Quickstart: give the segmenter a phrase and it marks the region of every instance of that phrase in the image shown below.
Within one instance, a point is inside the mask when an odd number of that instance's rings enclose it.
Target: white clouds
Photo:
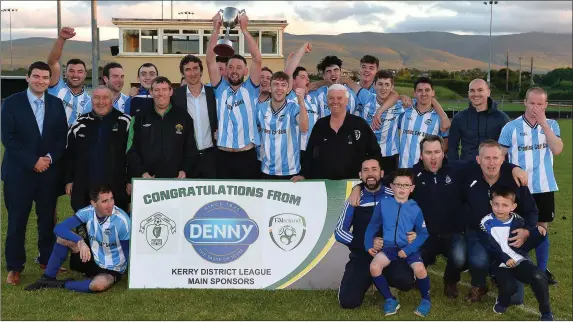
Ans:
[[[173,1],[174,18],[181,18],[177,13],[181,11],[189,11],[194,12],[193,18],[210,18],[220,9],[230,5],[245,10],[251,19],[286,19],[290,25],[284,31],[295,34],[336,34],[352,32],[407,32],[428,30],[454,32],[469,34],[484,34],[489,32],[489,6],[485,6],[482,1],[419,1],[367,1],[345,2],[323,1],[222,1],[199,2]],[[572,3],[568,1],[500,1],[494,8],[494,33],[499,34],[535,31],[571,33],[572,21]],[[56,1],[1,1],[2,8],[19,8],[18,12],[12,13],[12,38],[56,36]],[[101,40],[117,37],[117,28],[111,24],[111,18],[161,18],[162,1],[117,1],[98,1],[98,22]],[[90,1],[62,1],[62,23],[66,26],[72,26],[78,29],[78,40],[90,40]],[[2,39],[8,39],[8,13],[2,13]],[[170,1],[166,0],[163,3],[163,15],[166,19],[170,17]]]

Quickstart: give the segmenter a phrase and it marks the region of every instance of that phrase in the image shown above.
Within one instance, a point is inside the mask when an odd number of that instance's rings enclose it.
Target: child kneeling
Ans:
[[[421,303],[414,312],[418,316],[425,317],[429,314],[431,306],[430,297],[430,281],[418,250],[428,238],[428,234],[421,210],[415,201],[407,199],[414,189],[412,172],[407,169],[398,169],[390,186],[394,193],[394,197],[386,196],[377,204],[365,234],[365,248],[374,258],[370,265],[370,270],[374,283],[385,300],[383,309],[386,316],[396,314],[400,306],[398,300],[392,295],[388,283],[382,274],[383,269],[389,265],[391,261],[400,258],[405,259],[413,269],[422,298]],[[373,239],[382,227],[383,247],[379,253],[373,246]],[[407,233],[413,230],[417,233],[416,239],[409,245],[407,239]]]
[[[496,263],[495,274],[498,285],[498,296],[493,308],[494,313],[504,314],[510,305],[511,296],[517,290],[516,279],[525,284],[530,284],[534,294],[538,302],[542,320],[554,320],[549,303],[549,289],[547,275],[533,263],[527,253],[535,248],[546,239],[546,231],[543,226],[531,227],[526,227],[524,218],[512,212],[517,208],[515,189],[501,187],[497,187],[491,190],[491,204],[493,213],[483,217],[480,224],[483,231],[480,241],[484,246],[491,257]],[[515,236],[514,231],[518,229],[525,229],[529,230],[529,236],[524,244],[517,248],[509,245],[508,239]]]

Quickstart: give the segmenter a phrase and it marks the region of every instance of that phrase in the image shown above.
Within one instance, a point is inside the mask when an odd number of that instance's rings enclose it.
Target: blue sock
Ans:
[[[381,274],[380,276],[374,277],[373,278],[374,283],[380,293],[385,299],[394,298],[391,292],[388,284],[384,276]]]
[[[427,277],[422,279],[418,278],[416,281],[422,298],[428,300],[429,302],[430,298],[430,281],[429,276],[425,276]]]
[[[62,264],[66,259],[68,253],[68,249],[66,246],[56,243],[55,242],[52,252],[45,270],[44,275],[50,277],[55,278]]]
[[[85,293],[91,293],[94,291],[90,290],[89,286],[92,280],[88,279],[89,280],[74,281],[70,281],[66,282],[65,287],[68,290]]]
[[[535,249],[537,261],[537,265],[540,270],[544,272],[546,271],[549,259],[549,239],[545,237],[545,240]]]

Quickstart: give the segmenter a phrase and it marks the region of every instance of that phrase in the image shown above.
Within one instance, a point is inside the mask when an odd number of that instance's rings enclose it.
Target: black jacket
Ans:
[[[497,103],[488,98],[488,110],[481,112],[477,112],[470,102],[468,108],[458,113],[453,117],[448,139],[448,157],[450,161],[455,160],[474,160],[478,153],[478,148],[480,143],[488,139],[498,140],[503,127],[509,120],[508,116],[497,108]],[[458,147],[461,140],[461,155],[458,155]]]
[[[216,108],[217,108],[215,95],[212,87],[203,85],[205,88],[205,92],[207,104],[207,109],[211,133],[211,137],[214,147],[218,146],[217,145],[214,138],[214,135],[218,128],[217,112]],[[173,105],[178,108],[181,108],[187,111],[187,97],[186,86],[181,86],[175,90],[171,100]],[[194,124],[198,121],[193,120]]]
[[[163,116],[159,115],[154,108],[148,110],[143,114],[132,118],[130,133],[132,140],[127,152],[128,174],[132,177],[140,177],[146,172],[157,178],[176,178],[179,171],[184,171],[189,178],[193,172],[197,155],[197,150],[195,142],[193,122],[186,110],[170,107]]]
[[[302,164],[301,175],[308,179],[342,179],[357,178],[361,168],[362,161],[367,157],[381,158],[381,151],[374,134],[372,130],[365,120],[360,117],[347,113],[344,121],[337,134],[330,126],[330,116],[319,119],[313,128],[305,153],[304,164]]]
[[[411,196],[418,204],[422,210],[428,231],[432,236],[463,232],[465,228],[464,212],[461,210],[463,206],[461,190],[463,179],[463,170],[468,163],[457,161],[450,165],[444,157],[443,165],[435,174],[425,169],[422,161],[420,161],[413,166],[415,188]]]
[[[526,225],[528,229],[535,229],[538,218],[538,209],[534,200],[527,186],[523,186],[518,187],[511,175],[511,171],[503,171],[504,166],[510,166],[505,162],[498,180],[492,187],[485,181],[481,168],[477,163],[467,168],[464,172],[464,181],[462,185],[462,194],[464,202],[464,210],[466,213],[467,228],[476,231],[480,231],[480,221],[486,215],[492,213],[490,201],[490,192],[491,188],[498,186],[515,188],[517,208],[515,212],[521,215],[525,220]]]
[[[66,183],[73,183],[71,203],[73,209],[77,210],[90,205],[89,192],[91,186],[90,179],[93,175],[94,166],[103,166],[103,177],[101,181],[111,185],[115,200],[120,208],[126,206],[127,200],[126,185],[127,181],[126,168],[126,157],[125,153],[128,139],[131,117],[113,108],[110,113],[103,117],[98,116],[92,112],[80,116],[68,131],[67,146],[65,153],[66,166],[64,171]],[[103,165],[94,165],[93,162],[98,162],[93,156],[94,148],[103,137],[107,137],[106,142],[100,142],[105,149],[101,158]],[[100,131],[108,131],[104,134]]]

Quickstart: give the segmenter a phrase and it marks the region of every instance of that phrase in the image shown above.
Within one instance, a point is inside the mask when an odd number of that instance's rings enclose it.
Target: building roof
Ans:
[[[168,26],[176,24],[177,25],[199,25],[212,24],[212,19],[154,19],[132,18],[112,18],[112,23],[115,25],[140,25],[144,24],[153,25],[164,25]],[[286,27],[288,24],[286,20],[249,20],[249,24],[256,25],[274,25],[279,26]]]

